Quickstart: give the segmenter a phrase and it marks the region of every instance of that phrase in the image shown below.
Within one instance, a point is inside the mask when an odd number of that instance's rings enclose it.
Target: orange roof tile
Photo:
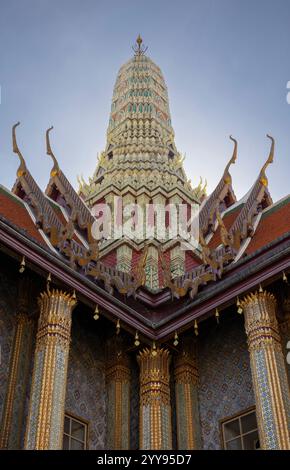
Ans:
[[[27,210],[23,202],[15,196],[9,191],[4,188],[5,187],[0,186],[0,215],[8,221],[9,221],[14,225],[18,227],[23,231],[25,231],[30,238],[32,238],[42,245],[47,246],[43,238],[37,229],[32,220],[30,215]]]
[[[279,202],[268,209],[263,213],[253,238],[248,247],[246,251],[247,255],[252,253],[273,241],[284,234],[290,231],[290,195],[288,197]]]

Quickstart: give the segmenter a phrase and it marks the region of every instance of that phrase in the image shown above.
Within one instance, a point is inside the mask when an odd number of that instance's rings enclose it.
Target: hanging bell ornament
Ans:
[[[99,310],[98,305],[96,305],[93,318],[95,319],[93,320],[98,320],[100,316],[99,314]]]
[[[136,331],[135,336],[134,346],[135,345],[137,348],[140,344],[139,335],[138,336],[138,331]]]
[[[175,332],[174,338],[173,345],[176,346],[179,344],[179,340],[177,332]]]
[[[19,273],[23,273],[25,270],[26,265],[25,260],[25,256],[23,256],[20,264]]]

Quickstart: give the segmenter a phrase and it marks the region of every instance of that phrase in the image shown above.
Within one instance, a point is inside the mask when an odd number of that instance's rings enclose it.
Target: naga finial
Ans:
[[[275,142],[274,138],[268,134],[265,135],[271,140],[271,145],[269,154],[267,159],[261,170],[260,175],[260,182],[265,186],[269,185],[268,184],[268,179],[265,173],[266,170],[269,164],[273,163],[274,158],[274,154]]]
[[[46,145],[47,149],[46,151],[47,155],[51,156],[52,159],[54,164],[52,169],[50,173],[51,177],[53,177],[57,175],[60,171],[58,163],[54,154],[52,151],[50,143],[49,133],[53,128],[53,126],[52,126],[46,130]]]
[[[202,188],[202,180],[203,182],[201,175],[200,177],[200,181],[198,186],[196,187],[198,188],[195,188],[198,193],[200,193],[200,192]]]
[[[205,178],[204,186],[203,187],[201,191],[201,194],[204,194],[206,197],[206,192],[207,186],[208,182],[207,184],[207,179]]]
[[[16,126],[17,128],[20,124],[20,122],[17,122],[12,128],[12,136],[13,152],[17,154],[20,160],[20,165],[17,171],[17,176],[20,177],[25,175],[27,171],[25,161],[19,149],[16,138]]]
[[[235,164],[237,157],[237,140],[232,137],[232,135],[229,136],[229,137],[234,143],[234,147],[232,156],[226,167],[224,171],[224,181],[228,184],[232,183],[231,182],[231,176],[229,173],[229,169],[232,164]]]
[[[142,46],[143,40],[139,34],[136,40],[136,45],[132,46],[133,51],[134,51],[136,56],[140,55],[144,55],[148,48],[143,45]]]
[[[205,178],[204,182],[201,176],[200,177],[200,181],[197,187],[193,189],[194,193],[200,198],[201,196],[202,198],[207,195],[206,194],[207,181]]]
[[[83,189],[82,188],[82,183],[81,178],[78,174],[77,177],[77,181],[79,185],[79,190]]]
[[[86,186],[86,182],[83,176],[83,174],[81,174],[81,179],[83,187],[84,186]]]

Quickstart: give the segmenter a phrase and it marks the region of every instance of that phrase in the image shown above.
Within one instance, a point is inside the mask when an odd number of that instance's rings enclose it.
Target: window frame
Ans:
[[[70,412],[65,411],[64,415],[64,423],[65,421],[66,417],[70,419],[70,434],[67,434],[64,430],[64,424],[63,422],[63,439],[65,435],[68,436],[69,440],[69,446],[70,444],[71,439],[73,439],[84,444],[84,449],[82,450],[88,450],[88,441],[89,429],[90,425],[89,421],[81,417]],[[84,426],[85,432],[85,436],[84,441],[81,440],[77,438],[74,438],[71,434],[71,424],[72,420],[78,422]],[[62,450],[64,450],[63,447],[63,440],[62,442]],[[70,448],[66,450],[74,450]]]
[[[257,427],[250,430],[250,431],[244,433],[240,432],[242,431],[241,424],[241,420],[243,417],[255,412],[256,417],[256,421],[257,421],[256,406],[252,406],[244,410],[238,412],[233,415],[223,418],[219,421],[220,433],[220,438],[223,450],[229,450],[226,448],[226,444],[232,440],[239,438],[241,439],[242,449],[240,450],[246,450],[242,447],[244,446],[243,441],[243,437],[255,431],[257,431],[259,440],[258,422]],[[225,429],[224,425],[227,424],[227,423],[238,420],[240,433],[235,437],[233,439],[227,440],[225,438]]]

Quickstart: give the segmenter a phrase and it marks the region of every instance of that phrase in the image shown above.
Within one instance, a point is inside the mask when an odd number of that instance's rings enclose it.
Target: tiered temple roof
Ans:
[[[109,318],[120,318],[126,328],[139,331],[151,339],[165,338],[178,329],[186,329],[226,305],[230,296],[239,295],[252,285],[266,281],[271,276],[281,275],[290,253],[290,195],[273,204],[268,188],[266,168],[274,159],[274,139],[268,136],[271,141],[270,152],[252,187],[240,201],[236,200],[229,166],[237,161],[238,143],[234,138],[233,154],[217,186],[207,198],[201,185],[194,190],[183,169],[182,158],[176,149],[169,110],[167,90],[161,71],[145,53],[139,42],[134,57],[120,69],[115,86],[105,151],[100,156],[96,171],[88,184],[82,183],[78,194],[60,167],[50,145],[49,128],[46,134],[47,153],[52,159],[53,165],[46,191],[42,191],[30,173],[16,141],[16,124],[13,128],[13,149],[20,161],[16,181],[11,191],[0,186],[0,242],[16,256],[55,279],[65,281],[91,304],[97,303]],[[130,240],[125,237],[115,240],[97,242],[90,233],[95,219],[91,211],[98,201],[111,202],[114,196],[121,196],[131,202],[144,203],[154,201],[199,204],[200,238],[198,248],[185,251],[180,248],[180,240]]]

